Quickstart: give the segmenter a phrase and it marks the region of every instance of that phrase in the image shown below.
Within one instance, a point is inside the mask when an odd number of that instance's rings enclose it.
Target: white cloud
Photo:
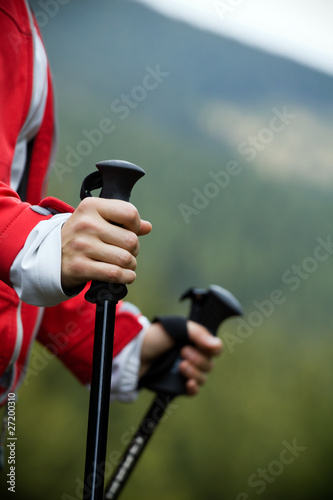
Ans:
[[[333,31],[332,27],[333,13],[333,2],[329,0],[187,0],[136,0],[169,16],[182,19],[204,29],[208,29],[220,34],[231,37],[266,50],[286,56],[333,75]]]

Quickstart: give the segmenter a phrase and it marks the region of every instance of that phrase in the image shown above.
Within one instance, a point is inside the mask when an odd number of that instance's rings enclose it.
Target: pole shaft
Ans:
[[[174,397],[167,394],[161,393],[156,396],[145,416],[142,420],[138,429],[123,455],[122,460],[111,479],[107,485],[104,500],[116,500],[119,496],[132,471],[162,418],[168,405]]]
[[[102,303],[97,303],[96,309],[95,328],[92,374],[89,408],[87,436],[87,443],[84,482],[84,491],[83,496],[84,500],[103,500],[104,490],[104,469],[106,453],[111,382],[113,347],[115,318],[116,302],[106,300]]]

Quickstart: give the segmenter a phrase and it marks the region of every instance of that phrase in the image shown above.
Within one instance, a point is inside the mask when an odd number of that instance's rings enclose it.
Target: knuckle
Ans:
[[[89,212],[93,209],[95,208],[96,202],[94,197],[87,197],[82,200],[81,201],[76,209],[76,212],[80,213],[84,213]]]
[[[86,250],[87,246],[87,241],[82,237],[77,237],[73,239],[70,244],[71,248],[74,252],[83,252]]]
[[[107,277],[106,275],[107,281],[112,282],[118,283],[122,282],[122,273],[121,269],[117,266],[109,266],[107,272]]]
[[[89,215],[82,213],[77,215],[79,215],[79,217],[75,217],[75,219],[73,219],[72,226],[72,234],[79,234],[81,233],[86,234],[91,231],[92,228],[94,228],[94,224]]]
[[[124,214],[126,218],[131,224],[136,223],[137,223],[140,217],[138,211],[134,205],[130,203],[126,203],[125,207],[124,208]]]
[[[120,266],[123,268],[128,268],[130,267],[135,269],[136,265],[136,259],[133,257],[131,253],[127,252],[124,252],[120,254],[119,259]]]
[[[135,233],[131,232],[129,232],[126,237],[126,247],[130,252],[131,254],[136,251],[136,250],[138,246],[138,237]]]
[[[133,282],[135,280],[136,276],[134,272],[126,270],[127,271],[125,271],[118,266],[112,265],[111,265],[106,272],[105,280],[111,283],[116,283],[129,284]]]
[[[74,256],[83,255],[87,255],[89,254],[90,246],[88,240],[82,236],[78,236],[74,238],[68,243],[69,248],[74,255]]]
[[[85,267],[85,263],[84,259],[80,258],[75,258],[71,260],[70,271],[72,275],[72,276],[77,277],[84,279],[86,278]]]
[[[135,273],[130,273],[132,274],[129,274],[126,280],[126,283],[129,284],[133,283],[135,281],[136,277]]]

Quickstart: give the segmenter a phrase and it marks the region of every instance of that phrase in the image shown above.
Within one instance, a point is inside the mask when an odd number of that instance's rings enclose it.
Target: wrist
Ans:
[[[165,330],[160,323],[156,322],[157,323],[153,323],[148,327],[143,340],[140,360],[141,358],[140,376],[142,376],[149,368],[154,360],[159,356],[174,346],[174,341]]]

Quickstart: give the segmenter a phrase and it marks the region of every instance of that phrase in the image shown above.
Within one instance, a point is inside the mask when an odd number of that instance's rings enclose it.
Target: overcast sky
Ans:
[[[289,57],[333,75],[333,0],[137,0],[167,15],[185,20],[198,26],[239,40]]]

